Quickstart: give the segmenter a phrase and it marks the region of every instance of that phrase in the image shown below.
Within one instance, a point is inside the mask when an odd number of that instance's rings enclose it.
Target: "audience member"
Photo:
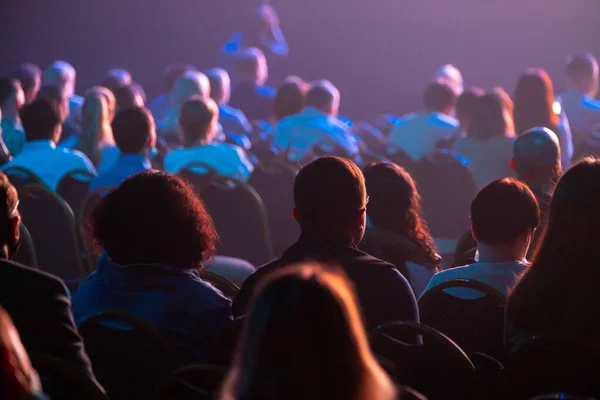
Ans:
[[[348,126],[338,119],[340,96],[338,89],[329,81],[317,81],[312,83],[306,97],[306,108],[299,113],[285,118],[278,123],[274,130],[272,142],[279,148],[287,152],[290,160],[301,160],[307,157],[314,145],[324,145],[337,148],[349,158],[359,153],[359,149],[356,140],[351,134]]]
[[[42,85],[55,85],[62,89],[63,93],[69,100],[69,113],[68,118],[72,120],[73,122],[78,123],[80,118],[80,112],[83,105],[83,98],[75,94],[76,72],[72,65],[64,61],[57,61],[52,64],[43,72],[42,79]]]
[[[95,92],[101,95],[106,101],[108,107],[109,115],[109,121],[112,121],[116,114],[117,110],[117,101],[113,92],[105,87],[101,86],[94,86],[88,90],[86,94],[91,92]]]
[[[100,172],[99,176],[95,178],[90,182],[89,191],[104,187],[116,187],[127,178],[141,171],[148,170],[152,168],[149,158],[151,151],[155,148],[156,140],[155,125],[152,116],[148,110],[140,107],[126,109],[117,114],[112,123],[112,129],[115,142],[120,154],[114,165],[104,172]]]
[[[206,362],[212,350],[212,346],[219,333],[231,320],[231,302],[212,286],[200,279],[198,271],[203,268],[203,263],[214,254],[217,236],[211,219],[191,187],[180,179],[167,173],[155,171],[144,171],[127,179],[116,189],[105,196],[92,216],[93,235],[105,251],[98,263],[97,270],[81,283],[73,300],[73,310],[77,324],[103,311],[114,310],[125,312],[145,320],[160,331],[182,353],[200,362]]]
[[[16,252],[20,242],[20,216],[18,210],[19,201],[17,192],[4,174],[0,173],[0,303],[11,316],[27,351],[31,354],[48,354],[68,361],[89,377],[94,378],[89,360],[84,350],[83,344],[73,320],[68,292],[63,282],[50,274],[9,261]],[[27,107],[36,107],[37,100]]]
[[[437,142],[452,140],[459,134],[459,122],[453,117],[457,96],[448,82],[440,78],[426,86],[423,99],[425,111],[417,113],[411,113],[401,118],[395,125],[389,138],[389,143],[400,147],[413,159],[417,160],[436,148]]]
[[[177,64],[172,64],[167,67],[165,73],[165,86],[166,92],[156,97],[148,104],[148,108],[151,112],[155,121],[162,121],[167,115],[168,110],[170,106],[169,97],[174,88],[175,84],[186,72],[196,70],[192,65],[183,63],[175,63]]]
[[[274,109],[275,119],[279,121],[287,117],[300,113],[305,108],[308,89],[308,84],[300,78],[296,76],[289,76],[278,89],[274,101]]]
[[[305,264],[275,272],[259,285],[250,308],[238,353],[226,380],[221,398],[225,400],[246,399],[328,400],[333,399],[382,399],[396,399],[396,387],[379,365],[370,350],[367,336],[350,282],[341,274],[315,265]]]
[[[86,156],[80,152],[56,146],[61,134],[61,116],[59,111],[49,103],[43,100],[37,100],[22,108],[20,114],[21,121],[25,131],[27,142],[20,154],[14,157],[12,161],[4,165],[2,170],[14,166],[24,168],[38,176],[45,185],[52,190],[56,190],[57,185],[64,176],[70,172],[83,170],[95,174],[95,168]]]
[[[17,69],[12,72],[11,77],[19,81],[25,97],[25,104],[29,104],[36,99],[38,91],[41,85],[41,71],[38,66],[30,63],[23,63]]]
[[[140,100],[142,105],[143,105],[144,107],[147,102],[147,96],[145,91],[141,84],[140,84],[136,82],[132,82],[131,87],[134,92],[136,96]]]
[[[6,147],[2,138],[2,130],[0,125],[0,166],[1,166],[9,162],[12,158],[11,154],[10,153]],[[2,117],[2,113],[0,108],[0,121]]]
[[[80,125],[67,118],[69,113],[69,101],[62,90],[58,86],[49,84],[41,87],[38,93],[37,99],[46,101],[52,105],[59,113],[61,124],[60,147],[73,148],[75,145],[80,132]]]
[[[473,119],[478,101],[485,93],[483,89],[474,87],[466,90],[457,98],[456,107],[456,117],[459,122],[460,135],[464,137],[468,135],[470,124]]]
[[[561,109],[560,103],[556,102],[552,82],[548,74],[543,69],[529,69],[520,78],[517,84],[514,95],[514,122],[517,135],[536,127],[545,127],[556,133],[561,147],[561,161],[563,168],[568,169],[573,155],[573,145],[569,123]]]
[[[417,297],[421,294],[431,279],[434,273],[438,271],[441,258],[438,254],[426,224],[421,215],[420,195],[412,178],[404,169],[392,163],[382,162],[367,165],[364,170],[364,174],[369,202],[367,210],[368,221],[365,235],[359,247],[367,253],[382,259],[394,265],[409,281]]]
[[[418,321],[419,317],[413,292],[408,282],[392,265],[368,255],[357,248],[363,236],[366,224],[367,195],[363,174],[355,164],[348,160],[336,157],[323,157],[303,167],[295,178],[294,189],[294,200],[295,206],[293,213],[300,226],[302,233],[298,241],[284,252],[281,258],[259,269],[245,281],[234,301],[234,315],[246,314],[251,296],[259,282],[271,273],[280,270],[286,266],[306,260],[324,261],[340,265],[355,287],[368,329],[389,321],[401,320]]]
[[[14,156],[21,152],[25,143],[25,135],[19,117],[19,110],[25,103],[25,97],[18,80],[7,78],[0,78],[0,109],[2,113],[1,125],[2,133],[2,138],[9,152]]]
[[[268,122],[273,118],[274,112],[274,100],[276,92],[272,87],[265,86],[268,76],[268,69],[266,60],[262,51],[257,48],[251,47],[240,52],[236,57],[234,79],[235,83],[232,90],[230,105],[235,108],[243,111],[246,116],[250,121],[261,120]]]
[[[510,166],[515,138],[514,133],[514,126],[512,117],[513,111],[513,102],[503,89],[497,88],[478,98],[468,132],[468,136],[457,139],[454,145],[454,150],[468,160],[469,166],[478,187],[482,188],[491,182],[497,179],[514,176],[514,172]]]
[[[575,55],[570,57],[567,64],[566,71],[568,89],[560,95],[561,104],[567,115],[572,130],[574,145],[583,141],[594,133],[600,131],[600,101],[593,98],[598,92],[599,71],[598,62],[592,54],[588,53]]]
[[[47,397],[43,393],[40,379],[36,371],[31,364],[29,357],[21,341],[19,334],[10,317],[0,304],[0,398],[20,400],[47,400]]]
[[[82,108],[81,131],[74,148],[80,151],[87,156],[98,169],[102,172],[113,166],[119,155],[118,149],[115,145],[111,125],[110,112],[108,104],[104,95],[96,91],[91,91],[86,94],[83,107]]]
[[[103,79],[100,85],[114,92],[114,89],[121,86],[128,86],[132,84],[132,77],[129,71],[121,68],[115,68],[108,71],[106,75]]]
[[[458,68],[451,64],[446,64],[439,68],[436,72],[434,79],[440,78],[446,80],[457,96],[462,95],[464,90],[463,79],[461,72]]]
[[[597,203],[600,196],[600,161],[596,159],[585,159],[566,172],[557,184],[551,204],[547,226],[534,260],[521,276],[508,300],[506,314],[506,338],[510,345],[520,341],[519,336],[528,338],[548,332],[572,332],[580,337],[587,336],[594,337],[596,332],[600,329],[597,314],[600,304],[596,260],[597,245],[596,234],[600,221],[600,215]]]
[[[219,111],[215,102],[211,99],[205,99],[198,97],[192,97],[183,104],[180,115],[179,124],[182,134],[181,138],[184,148],[171,151],[165,158],[164,167],[167,172],[176,173],[190,164],[195,163],[203,163],[215,169],[221,175],[231,177],[245,182],[255,168],[243,149],[235,145],[215,142],[217,130]]]
[[[425,292],[446,281],[456,279],[472,279],[487,284],[506,296],[516,281],[518,276],[527,266],[526,255],[540,221],[540,210],[534,195],[526,185],[512,178],[503,178],[490,183],[479,192],[471,204],[471,228],[473,237],[477,242],[479,257],[477,262],[469,265],[445,270],[434,275]],[[469,299],[481,297],[482,293],[469,289],[456,288],[446,290],[452,295],[460,298]]]
[[[237,134],[243,134],[247,135],[252,133],[252,128],[245,115],[241,110],[235,109],[228,105],[231,95],[231,86],[229,74],[223,69],[219,68],[216,68],[205,71],[210,83],[211,93],[211,98],[217,103],[219,110],[219,122],[225,131]]]
[[[131,108],[144,107],[144,100],[140,94],[133,85],[121,85],[113,88],[112,91],[114,95],[116,103],[116,107],[115,109],[116,113]]]

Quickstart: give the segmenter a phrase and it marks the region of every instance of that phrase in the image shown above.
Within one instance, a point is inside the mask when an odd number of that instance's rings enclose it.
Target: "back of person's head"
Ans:
[[[183,143],[185,147],[193,146],[202,143],[209,143],[213,141],[217,132],[217,128],[219,113],[218,107],[212,99],[204,99],[198,96],[196,96],[187,100],[181,108],[179,116],[179,125]]]
[[[482,95],[475,104],[475,108],[468,132],[469,137],[480,140],[487,140],[493,137],[497,137],[510,136],[514,134],[514,126],[512,117],[513,111],[513,104],[510,98],[502,88],[496,88]]]
[[[463,93],[464,87],[462,74],[458,68],[451,64],[446,64],[439,68],[436,72],[434,79],[441,78],[447,80],[453,90],[458,97]]]
[[[56,85],[52,84],[44,84],[38,92],[37,97],[38,100],[43,100],[49,102],[54,108],[58,110],[62,122],[68,117],[69,111],[69,99],[64,93],[62,89]]]
[[[264,85],[268,78],[268,68],[266,59],[263,52],[259,49],[255,47],[250,47],[238,53],[235,60],[235,72],[234,77],[236,82],[245,82],[254,83],[260,86]]]
[[[573,331],[584,330],[596,322],[591,310],[596,310],[600,303],[599,294],[600,271],[597,267],[597,232],[600,225],[600,208],[598,204],[600,197],[600,159],[585,159],[569,169],[560,179],[555,189],[551,204],[546,228],[532,263],[526,270],[509,298],[508,306],[513,323],[525,328],[533,334],[550,330],[567,329]]]
[[[311,83],[306,96],[306,107],[313,107],[326,113],[333,116],[337,116],[339,110],[340,98],[340,92],[329,80],[320,80]]]
[[[173,63],[175,64],[168,65],[165,71],[164,75],[165,85],[168,92],[170,93],[173,89],[177,80],[187,72],[196,70],[194,66],[186,63]]]
[[[461,132],[466,133],[468,130],[475,111],[475,109],[478,99],[484,95],[485,93],[483,89],[477,87],[473,87],[466,90],[457,98],[456,107],[456,116],[459,121],[460,125]]]
[[[4,173],[0,172],[0,258],[10,258],[16,249],[20,236],[19,230],[20,220],[18,209],[19,200],[17,191]]]
[[[217,235],[211,218],[191,186],[176,176],[163,172],[151,170],[139,173],[125,180],[121,185],[104,197],[92,216],[93,235],[114,263],[122,265],[141,264],[153,264],[166,265],[183,269],[201,269],[201,263],[214,254]]]
[[[42,79],[43,84],[53,84],[62,89],[67,97],[71,97],[74,93],[75,88],[76,72],[72,65],[64,61],[57,61],[53,63],[43,72]]]
[[[131,108],[142,107],[144,106],[144,102],[142,98],[133,85],[123,85],[114,87],[112,91],[114,95],[116,103],[116,113]]]
[[[227,104],[229,102],[231,94],[231,84],[230,77],[227,71],[221,68],[214,68],[206,71],[205,73],[209,80],[210,84],[210,95],[213,100],[219,105]]]
[[[109,113],[109,121],[113,119],[116,113],[116,99],[114,93],[109,89],[103,86],[95,86],[87,90],[86,96],[91,92],[96,92],[105,99],[108,107]]]
[[[21,341],[20,336],[10,317],[2,306],[0,306],[0,398],[7,399],[34,399],[43,398],[41,383],[38,375],[32,365],[28,355]]]
[[[280,120],[288,116],[296,114],[303,110],[306,106],[307,88],[308,85],[300,78],[296,76],[291,76],[286,78],[283,84],[278,88],[274,102],[274,107],[275,117]]]
[[[149,110],[143,107],[129,108],[119,112],[112,121],[112,129],[115,142],[121,153],[122,154],[147,154],[154,147],[156,140],[155,125],[154,120]]]
[[[28,104],[32,102],[36,97],[41,84],[41,71],[38,66],[30,63],[22,63],[17,69],[12,72],[11,77],[19,81],[25,96],[25,102]]]
[[[513,166],[517,174],[518,178],[529,184],[538,185],[547,184],[554,185],[558,179],[561,173],[561,157],[559,141],[555,133],[546,128],[538,127],[527,131],[517,138],[514,145],[513,160]]]
[[[25,101],[24,95],[18,80],[9,78],[0,78],[0,107],[5,117],[9,116],[16,117],[18,114],[18,110],[24,105]]]
[[[240,348],[225,383],[222,396],[223,400],[246,399],[276,400],[281,399],[297,400],[302,399],[395,399],[395,390],[389,379],[378,364],[370,351],[367,336],[361,320],[355,297],[348,281],[340,272],[315,265],[305,264],[287,268],[270,276],[257,290],[245,325]]]
[[[194,71],[189,71],[185,73],[177,80],[171,93],[171,103],[175,106],[180,106],[189,98],[193,96],[199,96],[206,99],[210,97],[210,83],[206,75],[200,72]]]
[[[566,73],[568,85],[572,88],[586,95],[595,96],[598,90],[599,68],[597,59],[591,53],[584,53],[569,57],[566,68]]]
[[[367,198],[364,176],[360,170],[352,161],[342,158],[329,156],[320,158],[304,166],[296,176],[294,186],[295,215],[303,232],[331,234],[338,234],[359,243],[364,233],[365,213]]]
[[[425,86],[423,97],[423,104],[426,111],[443,113],[449,115],[453,113],[454,111],[457,98],[457,94],[446,79],[439,78]]]
[[[136,82],[131,82],[131,87],[135,94],[142,107],[147,103],[147,95],[142,85]]]
[[[132,84],[132,77],[129,71],[121,68],[115,68],[108,71],[102,81],[100,85],[112,91],[115,87],[130,85]]]
[[[112,115],[106,98],[102,93],[95,91],[91,91],[86,93],[81,111],[81,136],[89,135],[94,137],[94,141],[98,143],[112,142],[112,131],[110,125]]]
[[[480,243],[490,247],[504,246],[513,244],[513,242],[518,241],[527,245],[524,250],[526,252],[532,237],[540,222],[540,212],[538,202],[528,186],[512,178],[504,178],[494,181],[481,189],[471,204],[471,220],[473,237]]]
[[[543,69],[533,68],[528,70],[520,77],[515,89],[514,96],[514,111],[513,115],[516,132],[515,133],[519,135],[528,130],[540,126],[548,128],[556,132],[559,123],[560,115],[555,112],[555,97],[552,82],[548,74]]]
[[[36,140],[50,140],[57,144],[60,138],[62,120],[60,112],[52,104],[44,100],[36,100],[30,104],[25,106],[21,109],[19,114],[26,138],[28,142]]]

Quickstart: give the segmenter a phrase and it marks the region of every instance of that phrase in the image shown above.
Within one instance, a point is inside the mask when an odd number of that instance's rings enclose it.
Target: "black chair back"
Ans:
[[[404,168],[407,172],[411,173],[415,170],[417,163],[405,150],[398,146],[393,144],[388,144],[386,148],[385,155],[389,160],[398,165]]]
[[[95,176],[88,171],[82,170],[68,172],[58,183],[57,190],[58,195],[64,199],[76,215],[78,214],[88,193],[89,185],[90,182]]]
[[[422,199],[422,208],[431,232],[434,237],[459,238],[469,227],[470,205],[478,190],[474,179],[463,158],[456,154],[447,150],[440,150],[431,153],[418,162],[415,168],[414,174]]]
[[[200,277],[211,284],[220,291],[224,295],[232,299],[236,296],[240,289],[238,286],[226,278],[213,272],[210,272],[205,270],[200,272]]]
[[[495,289],[488,285],[475,280],[457,279],[441,283],[425,293],[419,300],[419,306],[421,322],[436,329],[449,337],[467,352],[481,352],[492,356],[502,361],[505,357],[503,337],[504,331],[504,321],[505,297]],[[447,289],[458,289],[472,289],[482,294],[478,299],[462,299],[447,293]]]
[[[291,245],[298,239],[300,232],[298,224],[294,219],[292,215],[292,211],[294,206],[293,193],[294,181],[299,169],[284,161],[273,161],[269,163],[259,163],[249,179],[248,184],[254,188],[260,196],[264,204],[268,217],[270,236],[273,241],[273,247],[276,255],[280,255]]]
[[[213,178],[218,176],[218,172],[210,165],[203,163],[196,162],[188,165],[180,170],[177,175],[185,180],[193,186],[199,195],[210,185]]]
[[[63,199],[42,185],[26,185],[18,189],[20,202],[19,207],[23,222],[27,227],[35,244],[37,260],[40,269],[58,276],[63,279],[71,289],[83,278],[87,275],[88,271],[82,263],[80,250],[73,212]]]
[[[21,241],[16,253],[12,257],[13,261],[17,262],[24,265],[34,268],[38,268],[38,265],[35,247],[31,235],[28,230],[22,222],[20,225],[20,235]]]
[[[233,361],[233,358],[243,331],[246,320],[246,316],[240,316],[235,319],[221,331],[220,335],[213,348],[213,352],[211,358],[212,363],[226,368],[230,367]]]
[[[173,399],[184,400],[190,399],[191,400],[212,400],[219,394],[222,383],[226,375],[227,370],[221,367],[210,365],[196,364],[183,367],[175,371],[159,383],[155,392],[152,398],[154,400],[169,400]]]
[[[32,364],[39,374],[44,393],[48,395],[51,399],[75,399],[98,400],[108,400],[104,391],[100,386],[77,368],[68,362],[64,360],[48,355],[33,355],[31,359]]]
[[[518,399],[524,399],[548,393],[568,393],[572,395],[593,397],[600,398],[600,379],[598,379],[598,370],[600,370],[600,349],[592,333],[584,332],[580,334],[556,332],[542,334],[525,343],[511,355],[507,364],[507,382],[511,398]]]
[[[13,167],[9,167],[3,171],[13,186],[18,189],[20,186],[35,184],[44,185],[41,179],[33,172],[25,168],[16,166],[11,166]]]
[[[92,363],[95,375],[112,400],[140,398],[149,398],[153,392],[156,384],[159,380],[167,376],[180,365],[177,353],[161,335],[158,331],[144,321],[128,314],[117,312],[105,312],[92,317],[80,324],[78,329],[83,339],[87,353]]]
[[[420,392],[431,400],[455,398],[468,399],[474,396],[474,383],[476,378],[474,365],[460,347],[449,338],[432,328],[412,322],[392,322],[377,327],[370,332],[371,347],[374,353],[383,359],[382,366],[392,365],[391,375],[397,383],[411,387]],[[404,342],[401,338],[415,334],[422,335],[424,343],[415,345]]]

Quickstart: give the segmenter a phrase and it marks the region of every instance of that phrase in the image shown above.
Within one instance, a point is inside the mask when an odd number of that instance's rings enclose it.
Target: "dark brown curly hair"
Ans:
[[[151,170],[142,172],[127,179],[118,188],[106,195],[92,216],[93,233],[96,240],[104,249],[113,262],[121,265],[140,264],[161,264],[184,269],[201,269],[202,262],[214,255],[217,236],[212,219],[205,209],[203,204],[191,187],[181,179],[168,173]]]

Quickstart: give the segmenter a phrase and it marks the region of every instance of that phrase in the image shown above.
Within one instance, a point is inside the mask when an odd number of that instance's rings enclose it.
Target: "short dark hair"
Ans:
[[[335,87],[331,82],[325,81],[319,81],[311,84],[306,96],[306,105],[321,109],[328,106],[332,104],[335,99],[335,95],[332,91]]]
[[[278,120],[298,113],[304,109],[306,104],[307,90],[307,85],[300,77],[288,77],[282,85],[278,88],[274,102],[274,111],[275,115]]]
[[[40,68],[36,65],[29,63],[23,63],[16,69],[15,69],[11,75],[11,77],[19,81],[23,90],[26,92],[30,91],[36,84],[37,81],[41,79],[41,72]]]
[[[10,227],[11,220],[18,205],[18,194],[16,189],[10,182],[8,178],[4,173],[0,172],[0,245],[6,245],[11,239],[11,225]]]
[[[40,100],[44,100],[51,103],[58,107],[66,98],[64,91],[58,86],[54,84],[45,84],[39,90],[36,98]]]
[[[457,99],[456,104],[456,115],[459,121],[465,119],[471,120],[473,117],[478,99],[484,95],[485,93],[483,89],[476,87],[466,89]]]
[[[185,101],[181,108],[179,116],[179,124],[181,129],[183,142],[184,146],[191,146],[199,140],[204,139],[208,135],[210,126],[219,115],[218,108],[215,102],[211,99],[206,100],[199,96],[193,96]]]
[[[121,111],[130,108],[136,107],[136,96],[138,93],[135,88],[131,85],[120,85],[115,87],[111,90],[114,94],[116,105],[116,110]]]
[[[579,84],[586,79],[587,79],[594,74],[594,64],[595,58],[591,53],[587,53],[570,56],[567,61],[566,72],[567,77],[575,84]]]
[[[62,124],[60,113],[54,105],[47,101],[43,100],[35,100],[30,104],[23,107],[20,111],[20,117],[27,141],[38,140],[52,140],[56,132],[56,129]]]
[[[16,95],[20,88],[20,84],[18,80],[6,77],[2,77],[0,80],[0,107],[6,102],[9,97]]]
[[[345,223],[365,207],[366,195],[365,179],[360,169],[350,160],[338,157],[329,156],[318,159],[304,166],[296,176],[294,186],[294,201],[302,231],[313,230],[329,230],[337,225]]]
[[[442,111],[450,107],[452,107],[456,104],[457,96],[455,92],[446,80],[439,78],[427,85],[424,91],[423,100],[424,107],[428,110],[438,111]]]
[[[177,80],[187,72],[191,70],[195,70],[195,67],[193,65],[185,63],[175,63],[168,66],[165,71],[165,84],[169,92],[173,90],[174,87]]]
[[[503,178],[492,182],[483,188],[477,195],[471,204],[471,216],[473,232],[479,242],[489,245],[493,245],[511,240],[537,228],[540,222],[540,210],[537,200],[527,185],[512,178]]]
[[[136,154],[141,152],[147,144],[152,132],[155,128],[154,120],[150,112],[146,108],[140,107],[134,107],[118,112],[112,122],[112,129],[115,142],[117,146],[122,154]]]
[[[160,171],[151,170],[139,173],[127,179],[118,187],[104,197],[92,216],[92,222],[94,237],[114,262],[121,265],[140,264],[161,264],[183,269],[201,269],[201,264],[214,254],[217,235],[211,218],[200,199],[193,191],[192,187],[176,176]]]

